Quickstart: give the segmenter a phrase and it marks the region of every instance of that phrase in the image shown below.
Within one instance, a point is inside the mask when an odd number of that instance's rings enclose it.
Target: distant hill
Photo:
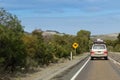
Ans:
[[[92,34],[91,39],[95,40],[93,39],[98,39],[99,38],[105,40],[116,40],[119,33],[113,33],[109,34],[99,35],[93,35]]]
[[[66,33],[61,33],[57,31],[53,30],[49,30],[43,31],[40,29],[36,29],[35,31],[39,32],[43,32],[42,33],[43,36],[47,36],[58,35],[64,35]],[[30,35],[31,33],[26,31],[23,33]]]
[[[91,35],[91,39],[94,40],[99,38],[105,40],[116,40],[119,33],[112,33],[110,34],[95,35]],[[36,31],[42,32],[42,34],[45,38],[47,36],[60,35],[65,35],[65,33],[61,33],[57,31],[53,30],[49,30],[43,31],[39,29]],[[25,32],[25,34],[30,34],[32,33]],[[69,33],[68,35],[70,35]],[[74,34],[73,36],[75,36]]]
[[[51,30],[45,30],[47,31],[43,31],[42,35],[45,36],[58,35],[64,35],[66,33],[61,33],[57,31]]]

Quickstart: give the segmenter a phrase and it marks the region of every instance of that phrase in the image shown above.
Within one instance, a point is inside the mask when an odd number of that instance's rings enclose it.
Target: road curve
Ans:
[[[90,60],[86,66],[84,68],[78,75],[75,79],[76,80],[120,80],[120,67],[112,62],[113,61],[107,60]]]

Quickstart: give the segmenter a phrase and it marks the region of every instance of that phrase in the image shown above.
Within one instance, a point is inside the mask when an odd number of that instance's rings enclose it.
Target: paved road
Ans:
[[[76,78],[72,80],[120,80],[120,66],[114,63],[113,61],[109,60],[103,60],[97,59],[99,60],[89,60],[87,64],[86,65],[76,77]],[[71,80],[71,79],[77,72],[87,60],[88,58],[86,59],[75,66],[71,68],[63,73],[62,73],[52,80]]]
[[[119,66],[113,63],[112,61],[108,60],[90,60],[86,66],[76,78],[75,80],[120,80],[120,70]]]

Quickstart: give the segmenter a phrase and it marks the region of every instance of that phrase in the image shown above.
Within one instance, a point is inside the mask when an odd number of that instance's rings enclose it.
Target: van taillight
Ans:
[[[108,51],[104,51],[104,54],[108,54]]]
[[[89,52],[92,54],[94,54],[94,51]]]

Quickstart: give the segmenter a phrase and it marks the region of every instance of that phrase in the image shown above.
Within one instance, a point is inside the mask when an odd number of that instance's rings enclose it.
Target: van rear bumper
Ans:
[[[105,54],[93,54],[95,55],[91,55],[91,57],[98,58],[103,57],[107,57],[109,55]]]

